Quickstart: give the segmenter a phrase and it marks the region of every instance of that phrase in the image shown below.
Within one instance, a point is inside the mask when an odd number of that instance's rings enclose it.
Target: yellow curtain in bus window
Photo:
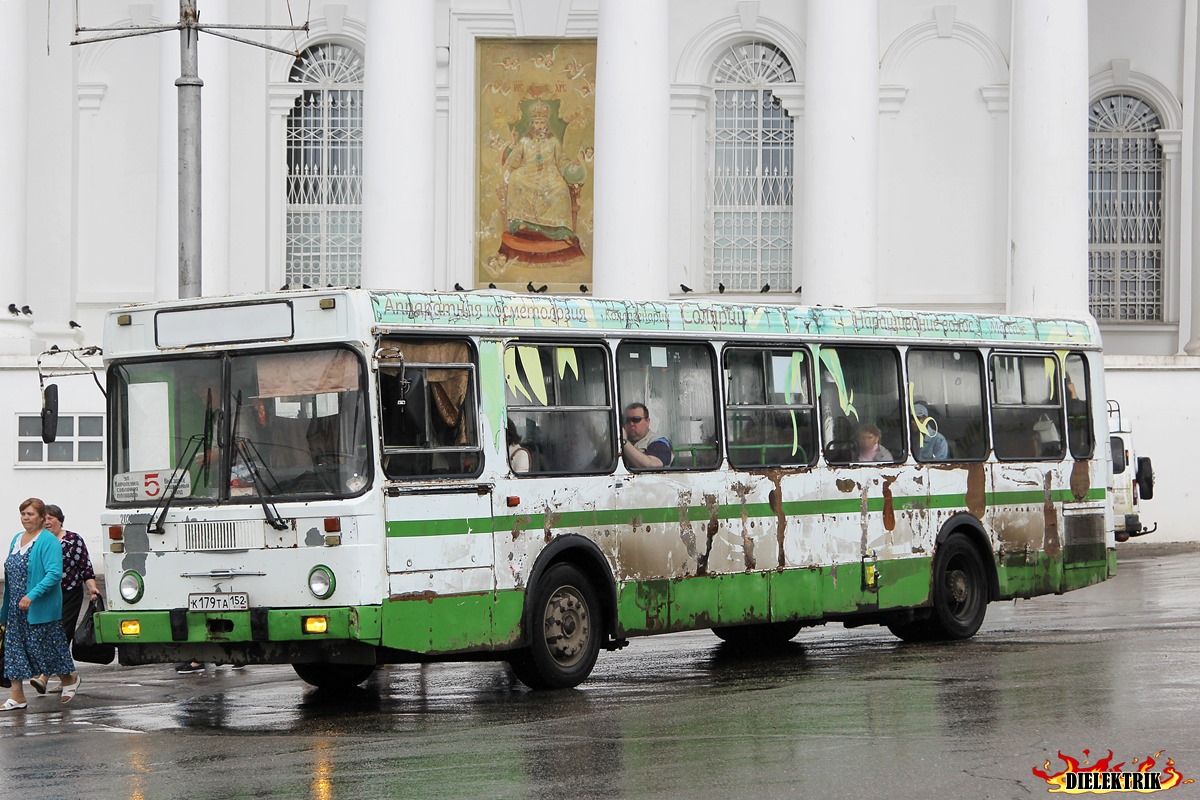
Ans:
[[[530,282],[549,291],[578,292],[580,284],[592,284],[594,112],[596,41],[578,39],[480,40],[477,46],[477,159],[476,280],[479,287],[493,283],[503,289],[525,290]]]
[[[260,357],[257,361],[259,398],[287,397],[299,395],[335,393],[358,389],[359,383],[358,361],[348,349],[305,353],[294,353]]]

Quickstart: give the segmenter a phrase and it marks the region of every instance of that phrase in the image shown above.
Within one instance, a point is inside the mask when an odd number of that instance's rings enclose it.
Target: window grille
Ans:
[[[794,168],[794,122],[771,91],[770,84],[795,82],[794,70],[780,49],[763,42],[748,42],[731,47],[718,62],[714,73],[714,100],[708,142],[709,164],[705,253],[708,284],[711,290],[722,284],[730,291],[759,291],[764,284],[786,292],[791,286],[792,268]]]
[[[1092,104],[1089,114],[1089,301],[1091,313],[1101,322],[1147,322],[1164,320],[1162,220],[1163,153],[1155,132],[1162,126],[1155,111],[1139,98],[1120,94],[1107,96]]]
[[[47,444],[42,441],[42,420],[40,414],[22,414],[17,416],[17,452],[16,465],[20,467],[58,467],[72,465],[103,467],[105,454],[104,441],[104,416],[96,414],[59,414],[55,441]]]
[[[361,281],[362,223],[362,142],[364,61],[361,54],[345,45],[326,43],[307,48],[297,59],[288,80],[305,86],[287,120],[287,207],[285,279],[290,285],[358,285]]]

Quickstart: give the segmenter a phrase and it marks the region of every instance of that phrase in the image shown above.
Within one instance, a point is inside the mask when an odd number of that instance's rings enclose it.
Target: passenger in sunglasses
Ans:
[[[673,456],[671,445],[668,439],[657,435],[650,430],[650,419],[647,406],[642,403],[632,403],[624,408],[622,423],[623,436],[622,453],[626,465],[630,470],[645,469],[656,469],[670,466]]]

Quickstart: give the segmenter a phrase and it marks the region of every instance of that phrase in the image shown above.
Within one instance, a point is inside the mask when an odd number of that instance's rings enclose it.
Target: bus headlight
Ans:
[[[308,575],[308,588],[315,597],[323,600],[328,598],[334,593],[336,586],[336,580],[331,569],[323,565],[318,565],[313,568]]]
[[[136,603],[142,598],[144,591],[144,584],[141,576],[137,573],[133,571],[127,571],[122,576],[119,582],[119,593],[124,600],[129,603]]]

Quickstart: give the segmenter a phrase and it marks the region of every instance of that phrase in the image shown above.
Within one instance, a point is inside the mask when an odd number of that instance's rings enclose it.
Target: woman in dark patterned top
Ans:
[[[84,540],[77,533],[63,530],[64,515],[60,507],[52,504],[46,504],[45,527],[60,540],[63,552],[63,575],[61,584],[63,600],[62,624],[68,646],[72,639],[82,605],[85,588],[90,601],[100,597],[91,560]],[[30,683],[39,694],[45,694],[48,684],[48,676],[42,675],[31,678]]]

